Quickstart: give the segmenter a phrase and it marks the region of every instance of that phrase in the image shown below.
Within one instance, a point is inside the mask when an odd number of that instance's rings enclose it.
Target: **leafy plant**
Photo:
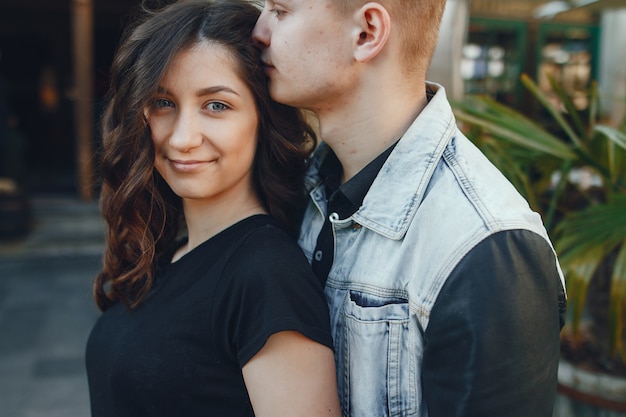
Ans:
[[[568,297],[568,325],[575,339],[580,337],[581,322],[590,284],[599,274],[599,267],[608,263],[611,271],[609,297],[609,337],[610,355],[624,362],[626,356],[626,125],[615,128],[599,123],[599,97],[594,83],[589,92],[590,105],[586,114],[580,114],[562,86],[550,78],[552,90],[560,103],[559,108],[528,76],[524,75],[520,78],[524,85],[541,104],[557,128],[551,129],[488,97],[471,95],[463,101],[453,103],[454,115],[465,125],[468,136],[509,179],[527,199],[532,208],[542,214],[545,225],[552,237],[566,277]]]

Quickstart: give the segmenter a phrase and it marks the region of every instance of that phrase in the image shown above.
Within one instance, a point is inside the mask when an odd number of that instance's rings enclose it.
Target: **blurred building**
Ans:
[[[98,147],[97,123],[108,82],[108,70],[125,21],[140,0],[0,0],[0,80],[5,86],[5,98],[12,115],[12,149],[17,148],[21,152],[10,154],[6,145],[0,148],[0,175],[9,158],[12,165],[19,165],[21,186],[37,193],[69,193],[92,199],[96,186],[94,175],[94,155]]]
[[[448,0],[441,36],[447,42],[441,42],[433,64],[439,67],[432,70],[433,78],[441,77],[441,82],[453,88],[453,97],[460,98],[465,94],[487,94],[534,117],[541,117],[540,112],[519,80],[521,74],[527,74],[538,83],[541,90],[551,93],[549,77],[562,84],[573,99],[578,109],[584,111],[589,105],[587,92],[592,82],[599,82],[606,117],[616,124],[623,119],[626,92],[626,0],[571,0],[565,1],[531,0]],[[457,72],[452,75],[449,68]]]

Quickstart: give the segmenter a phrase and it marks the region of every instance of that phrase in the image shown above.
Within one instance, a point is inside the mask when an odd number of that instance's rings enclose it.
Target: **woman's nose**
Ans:
[[[175,125],[169,140],[171,146],[182,152],[186,152],[198,146],[202,143],[203,137],[199,122],[195,116],[191,115],[181,115],[178,119]]]

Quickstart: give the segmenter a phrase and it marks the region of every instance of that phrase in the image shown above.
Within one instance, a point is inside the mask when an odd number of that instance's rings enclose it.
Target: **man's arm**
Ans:
[[[516,230],[499,233],[483,241],[467,255],[455,269],[444,286],[434,306],[425,334],[422,382],[424,399],[430,417],[449,417],[462,416],[551,417],[556,393],[558,363],[560,355],[559,333],[563,323],[565,304],[565,295],[556,267],[555,258],[551,248],[541,237],[529,231]]]

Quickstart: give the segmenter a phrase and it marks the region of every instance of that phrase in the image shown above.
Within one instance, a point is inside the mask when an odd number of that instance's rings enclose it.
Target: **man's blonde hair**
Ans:
[[[399,28],[403,51],[405,55],[404,63],[407,70],[411,71],[417,65],[426,69],[432,58],[438,39],[441,20],[445,6],[446,0],[373,0],[384,6],[390,14],[393,24]],[[371,0],[330,0],[341,14],[349,14]]]

